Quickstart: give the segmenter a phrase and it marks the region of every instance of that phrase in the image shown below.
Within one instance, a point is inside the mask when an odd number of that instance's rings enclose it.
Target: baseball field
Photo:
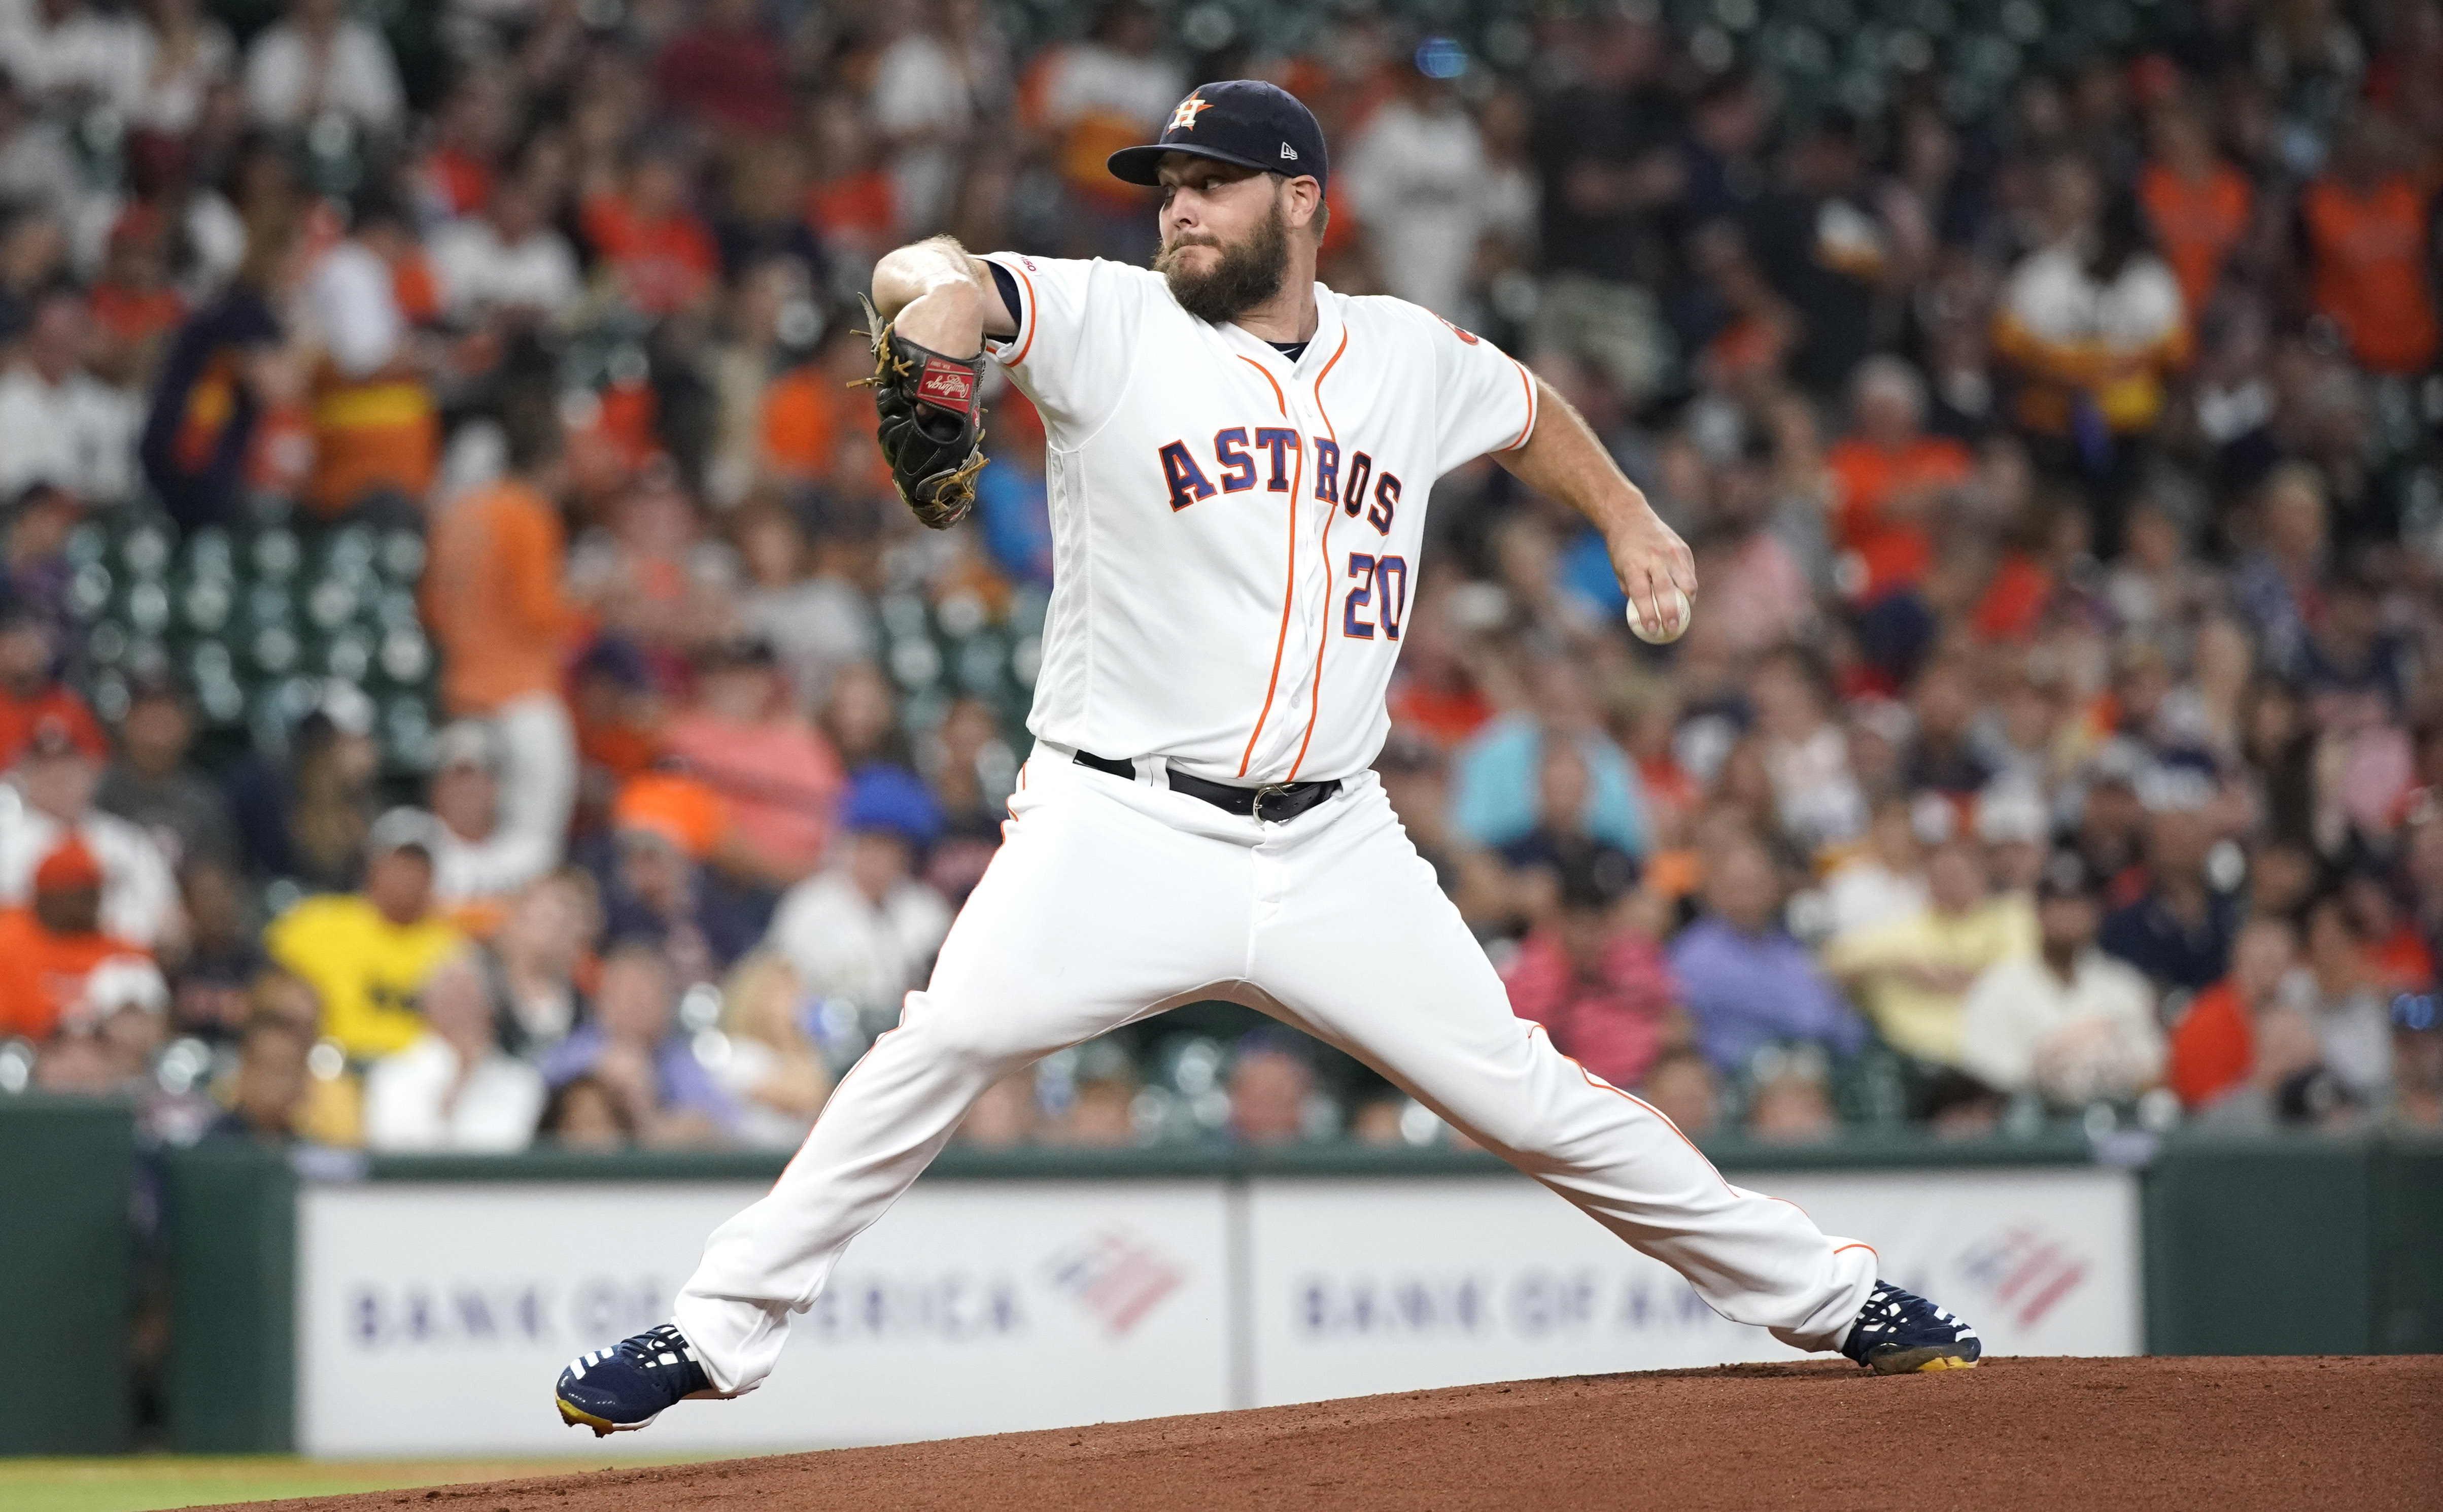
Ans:
[[[2443,1482],[2443,1355],[2375,1357],[1996,1359],[1973,1372],[1876,1380],[1841,1364],[1805,1363],[1541,1380],[1020,1434],[645,1467],[638,1455],[603,1453],[590,1471],[568,1466],[464,1466],[463,1484],[436,1484],[449,1467],[184,1461],[199,1503],[288,1496],[293,1512],[661,1512],[670,1507],[799,1511],[1312,1507],[1371,1509],[1660,1506],[1699,1509],[1876,1507],[2288,1509],[2433,1508]],[[131,1512],[177,1501],[15,1493],[0,1479],[0,1502],[28,1512]]]

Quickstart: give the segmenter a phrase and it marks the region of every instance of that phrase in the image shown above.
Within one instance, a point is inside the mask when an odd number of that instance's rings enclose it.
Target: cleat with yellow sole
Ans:
[[[638,1430],[650,1425],[666,1409],[679,1400],[722,1398],[689,1343],[673,1324],[664,1324],[608,1348],[580,1355],[560,1374],[554,1403],[566,1426],[590,1428],[597,1438],[615,1432]]]
[[[1924,1299],[1880,1279],[1841,1347],[1841,1353],[1878,1374],[1912,1374],[1973,1368],[1981,1356],[1981,1342],[1974,1329]]]

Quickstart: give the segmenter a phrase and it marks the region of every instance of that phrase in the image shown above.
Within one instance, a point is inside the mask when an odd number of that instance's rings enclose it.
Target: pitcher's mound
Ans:
[[[1973,1371],[1877,1379],[1837,1361],[1552,1379],[1058,1430],[281,1503],[299,1512],[665,1512],[674,1508],[772,1512],[997,1512],[1283,1508],[1380,1509],[1747,1508],[2213,1509],[2434,1509],[2443,1496],[2443,1355],[2381,1357],[1994,1359]]]

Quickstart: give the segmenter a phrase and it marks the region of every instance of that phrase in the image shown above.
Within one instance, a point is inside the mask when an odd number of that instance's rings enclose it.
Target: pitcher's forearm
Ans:
[[[1586,517],[1609,542],[1630,526],[1644,525],[1654,514],[1642,490],[1621,471],[1576,409],[1540,378],[1536,379],[1538,422],[1526,443],[1513,451],[1495,454],[1497,461],[1530,489],[1566,503]]]
[[[1560,395],[1537,379],[1537,422],[1527,442],[1514,451],[1495,454],[1496,460],[1531,489],[1568,504],[1593,524],[1604,539],[1618,580],[1634,614],[1653,635],[1673,620],[1667,607],[1673,587],[1694,599],[1699,584],[1690,549],[1651,507],[1641,489],[1624,475],[1580,415]]]
[[[979,352],[985,335],[1015,335],[1015,323],[1002,306],[983,262],[969,255],[955,239],[944,236],[898,248],[877,263],[872,277],[872,298],[878,313],[909,340],[949,356],[967,358]]]

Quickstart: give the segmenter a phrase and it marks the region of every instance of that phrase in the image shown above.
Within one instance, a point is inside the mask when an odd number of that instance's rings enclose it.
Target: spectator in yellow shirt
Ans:
[[[2032,906],[2023,894],[1992,894],[1986,858],[1974,837],[1962,832],[1943,841],[1926,863],[1928,902],[1907,914],[1834,938],[1825,952],[1824,966],[1846,986],[1887,1043],[1907,1055],[1946,1066],[1958,1064],[1964,999],[1970,986],[1984,970],[2002,961],[2025,959],[2036,951],[2037,932]]]
[[[303,901],[272,924],[266,933],[266,948],[276,963],[311,985],[322,1003],[322,1035],[338,1043],[352,1060],[373,1060],[403,1049],[424,1030],[414,1001],[433,968],[464,945],[464,937],[433,910],[433,819],[421,810],[400,808],[382,817],[369,831],[366,876],[360,893],[321,894]]]

